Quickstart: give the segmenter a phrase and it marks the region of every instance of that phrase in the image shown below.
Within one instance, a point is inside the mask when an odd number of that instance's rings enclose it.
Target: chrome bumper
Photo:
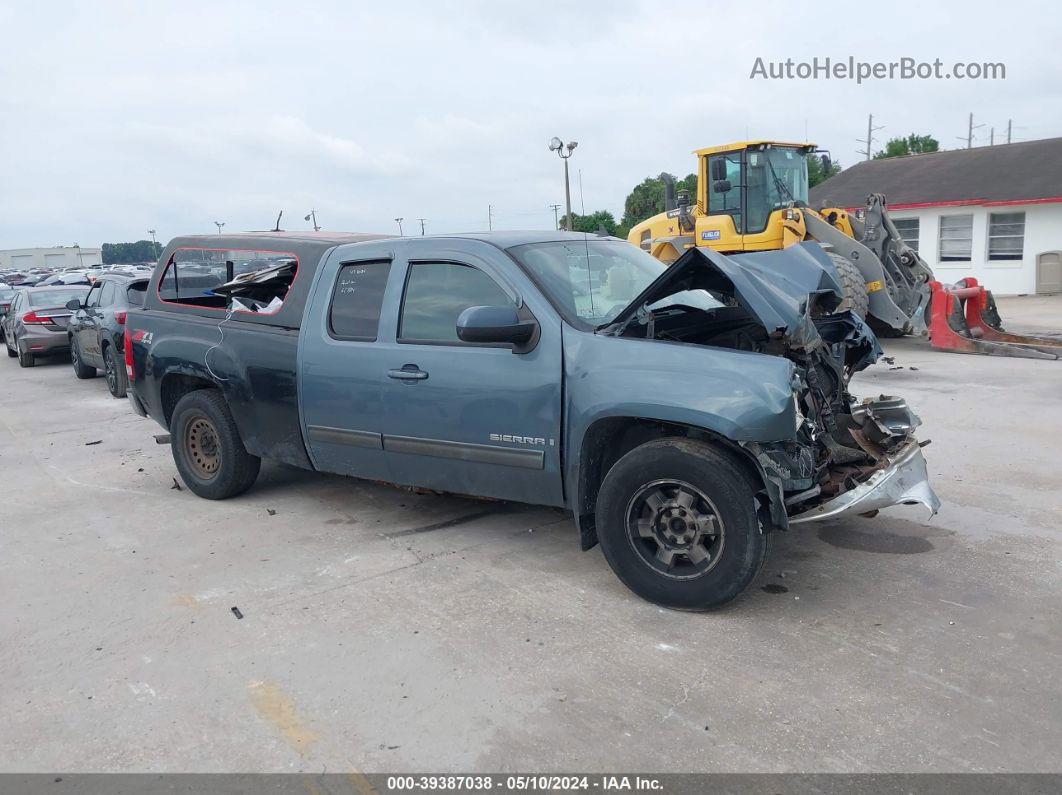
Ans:
[[[899,504],[921,504],[930,510],[930,517],[936,514],[940,507],[940,501],[929,484],[926,463],[917,442],[913,439],[891,457],[888,467],[873,473],[867,481],[854,488],[815,508],[788,518],[790,525],[846,516],[862,514]]]

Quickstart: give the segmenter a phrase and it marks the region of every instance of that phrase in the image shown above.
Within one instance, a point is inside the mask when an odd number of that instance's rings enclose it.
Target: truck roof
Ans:
[[[175,251],[182,249],[223,250],[245,250],[291,254],[298,263],[295,277],[278,312],[241,315],[240,320],[285,328],[299,328],[314,274],[327,253],[339,246],[347,247],[371,241],[402,238],[387,234],[299,231],[266,231],[179,236],[171,240],[163,251],[151,279],[145,300],[145,308],[194,315],[215,315],[219,309],[163,301],[159,292],[159,283]],[[458,233],[417,237],[421,239],[452,240],[460,239],[480,241],[504,250],[524,244],[592,240],[610,240],[622,242],[619,238],[599,238],[595,234],[546,230],[510,231]]]

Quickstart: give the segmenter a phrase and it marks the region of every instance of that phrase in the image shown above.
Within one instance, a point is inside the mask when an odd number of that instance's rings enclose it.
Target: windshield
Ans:
[[[804,153],[799,149],[784,147],[773,147],[762,151],[748,151],[747,156],[747,232],[758,232],[764,229],[771,212],[793,202],[808,202],[807,168]]]
[[[666,265],[639,248],[624,241],[600,239],[589,237],[583,241],[564,241],[528,244],[514,247],[508,250],[530,273],[565,317],[578,325],[594,328],[609,323],[667,269]],[[710,309],[722,305],[708,293],[699,290],[677,293],[653,305],[653,309],[665,305],[685,304],[700,309]]]
[[[74,298],[81,299],[88,293],[88,287],[82,288],[50,289],[29,293],[29,306],[40,308],[61,307]]]

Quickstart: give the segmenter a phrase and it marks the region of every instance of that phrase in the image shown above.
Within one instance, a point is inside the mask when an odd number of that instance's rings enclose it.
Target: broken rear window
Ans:
[[[298,259],[293,253],[275,251],[184,248],[174,252],[159,282],[159,295],[162,301],[225,311],[250,312],[264,314],[275,314],[283,304],[298,269]]]

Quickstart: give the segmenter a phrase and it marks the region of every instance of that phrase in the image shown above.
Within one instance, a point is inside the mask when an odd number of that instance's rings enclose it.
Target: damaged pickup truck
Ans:
[[[126,359],[133,409],[167,428],[178,473],[195,494],[212,499],[232,498],[253,486],[263,457],[310,469],[445,492],[566,508],[573,513],[584,550],[600,542],[608,563],[632,592],[668,608],[709,609],[731,601],[749,585],[766,558],[773,532],[814,520],[871,515],[890,505],[920,503],[933,513],[939,508],[914,431],[920,421],[898,396],[858,401],[847,392],[850,377],[880,356],[878,342],[859,316],[836,309],[842,297],[831,262],[816,245],[727,257],[707,248],[692,249],[668,267],[625,241],[575,233],[503,233],[408,238],[272,233],[177,238],[168,245],[149,287],[144,309],[128,314]]]

